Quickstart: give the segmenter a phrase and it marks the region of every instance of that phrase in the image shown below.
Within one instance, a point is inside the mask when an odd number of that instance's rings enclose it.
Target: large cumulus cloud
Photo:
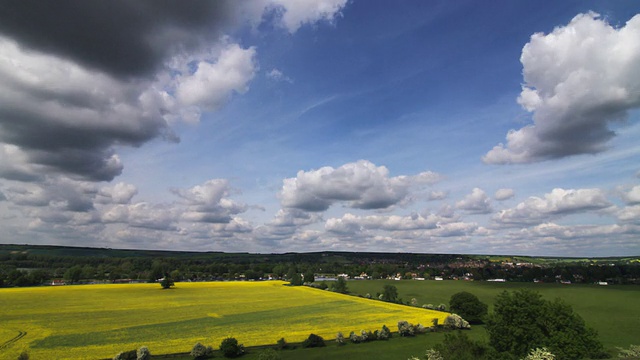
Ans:
[[[349,207],[361,209],[383,209],[398,204],[407,199],[410,188],[433,184],[441,179],[441,175],[431,172],[424,172],[417,175],[390,177],[388,169],[383,166],[378,166],[366,160],[361,160],[354,163],[348,163],[338,168],[326,167],[306,172],[300,170],[296,177],[285,179],[280,195],[282,205],[286,208],[295,208],[307,211],[326,211],[332,204],[344,201]]]
[[[566,215],[608,208],[612,205],[606,197],[605,193],[599,189],[567,189],[557,188],[546,194],[542,197],[530,197],[524,201],[519,203],[516,207],[499,211],[494,217],[494,221],[503,226],[525,226],[539,224],[547,221],[553,217],[558,217]]]
[[[518,101],[526,110],[533,113],[533,123],[518,130],[512,130],[506,135],[507,143],[497,145],[483,157],[483,162],[497,164],[534,162],[580,154],[594,154],[605,150],[607,142],[616,134],[610,129],[610,124],[626,119],[629,110],[640,106],[640,15],[636,15],[620,28],[615,28],[595,13],[577,15],[568,25],[556,28],[549,34],[535,33],[522,50],[521,61],[523,65],[524,85]]]
[[[94,2],[67,0],[51,3],[26,0],[0,3],[0,154],[5,155],[0,162],[0,178],[22,181],[40,181],[53,174],[88,181],[110,181],[122,173],[124,165],[117,154],[118,146],[138,147],[156,138],[178,141],[171,125],[181,121],[198,122],[201,112],[218,110],[232,95],[245,93],[258,68],[257,49],[237,43],[227,34],[247,23],[258,24],[262,21],[275,21],[293,33],[301,26],[319,21],[333,21],[347,1],[312,1],[301,7],[299,3],[278,0],[230,1],[187,1],[155,0]]]

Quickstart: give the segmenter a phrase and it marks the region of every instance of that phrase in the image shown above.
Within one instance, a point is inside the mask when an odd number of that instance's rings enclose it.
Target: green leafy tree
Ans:
[[[309,270],[305,272],[303,276],[305,278],[303,279],[305,283],[313,283],[315,280],[315,278],[313,270],[309,269]]]
[[[244,353],[244,348],[242,344],[238,344],[238,342],[234,337],[225,338],[221,343],[220,350],[224,356],[230,358],[234,358],[240,356]]]
[[[337,281],[333,283],[332,284],[332,290],[336,292],[344,294],[348,293],[348,289],[346,280],[342,277],[338,277]]]
[[[451,296],[449,303],[451,312],[458,314],[472,324],[476,324],[481,323],[488,312],[488,308],[487,304],[481,302],[475,295],[468,292],[459,292]]]
[[[383,290],[383,292],[381,298],[384,301],[393,302],[397,302],[398,300],[398,292],[396,287],[392,285],[384,285]]]
[[[70,282],[71,284],[76,283],[81,279],[82,273],[82,267],[78,265],[75,265],[68,269],[64,274],[64,278]]]
[[[303,285],[303,281],[301,275],[298,273],[293,273],[290,278],[290,285],[295,286],[299,286]]]
[[[321,336],[311,333],[307,339],[303,341],[302,346],[304,348],[322,347],[326,346],[324,340]]]
[[[168,289],[175,285],[174,284],[173,279],[167,274],[162,280],[160,283],[160,284],[163,289]]]
[[[552,301],[545,301],[538,293],[525,289],[510,293],[506,291],[498,295],[494,307],[494,311],[488,319],[486,328],[489,334],[490,345],[500,352],[507,352],[518,357],[524,357],[532,349],[545,347],[556,356],[557,360],[592,358],[601,358],[606,356],[602,345],[597,339],[597,333],[593,329],[586,327],[584,320],[579,315],[574,313],[571,307],[559,299]]]

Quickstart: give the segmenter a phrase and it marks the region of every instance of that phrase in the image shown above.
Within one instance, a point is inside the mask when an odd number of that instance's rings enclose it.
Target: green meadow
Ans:
[[[443,304],[447,305],[451,295],[461,291],[467,291],[473,293],[482,301],[488,304],[490,313],[496,295],[505,290],[510,291],[526,288],[538,292],[546,299],[551,300],[559,297],[572,306],[574,311],[580,315],[588,325],[598,331],[600,339],[607,350],[615,351],[615,347],[627,347],[631,344],[640,344],[640,306],[640,286],[604,286],[594,285],[527,283],[506,282],[508,283],[456,281],[421,281],[409,280],[403,281],[381,280],[371,281],[351,281],[347,284],[352,294],[361,295],[368,293],[375,297],[376,292],[381,292],[385,284],[397,286],[399,297],[406,302],[414,298],[418,299],[418,304]]]

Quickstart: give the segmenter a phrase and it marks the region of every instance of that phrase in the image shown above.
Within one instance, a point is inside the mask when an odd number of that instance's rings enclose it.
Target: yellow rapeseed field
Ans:
[[[135,349],[146,344],[154,354],[188,352],[197,341],[216,348],[225,337],[233,336],[246,346],[272,344],[283,337],[289,342],[303,341],[311,332],[333,340],[340,330],[347,336],[350,331],[375,330],[385,324],[394,332],[400,319],[429,326],[435,317],[442,323],[447,314],[438,312],[339,294],[307,287],[290,287],[279,281],[265,282],[234,282],[178,283],[174,289],[161,290],[158,284],[121,284],[0,289],[0,357],[13,360],[26,348],[33,359],[91,359],[110,358],[120,351]]]

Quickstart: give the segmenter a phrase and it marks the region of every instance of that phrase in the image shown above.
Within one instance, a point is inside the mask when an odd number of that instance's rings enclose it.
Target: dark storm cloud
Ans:
[[[201,0],[181,1],[159,0],[135,0],[87,1],[67,0],[55,1],[17,0],[0,2],[0,33],[14,39],[25,47],[67,58],[82,65],[122,77],[151,75],[162,64],[166,57],[178,50],[189,50],[195,48],[202,40],[219,36],[219,29],[230,20],[230,7],[228,1],[209,1]]]

